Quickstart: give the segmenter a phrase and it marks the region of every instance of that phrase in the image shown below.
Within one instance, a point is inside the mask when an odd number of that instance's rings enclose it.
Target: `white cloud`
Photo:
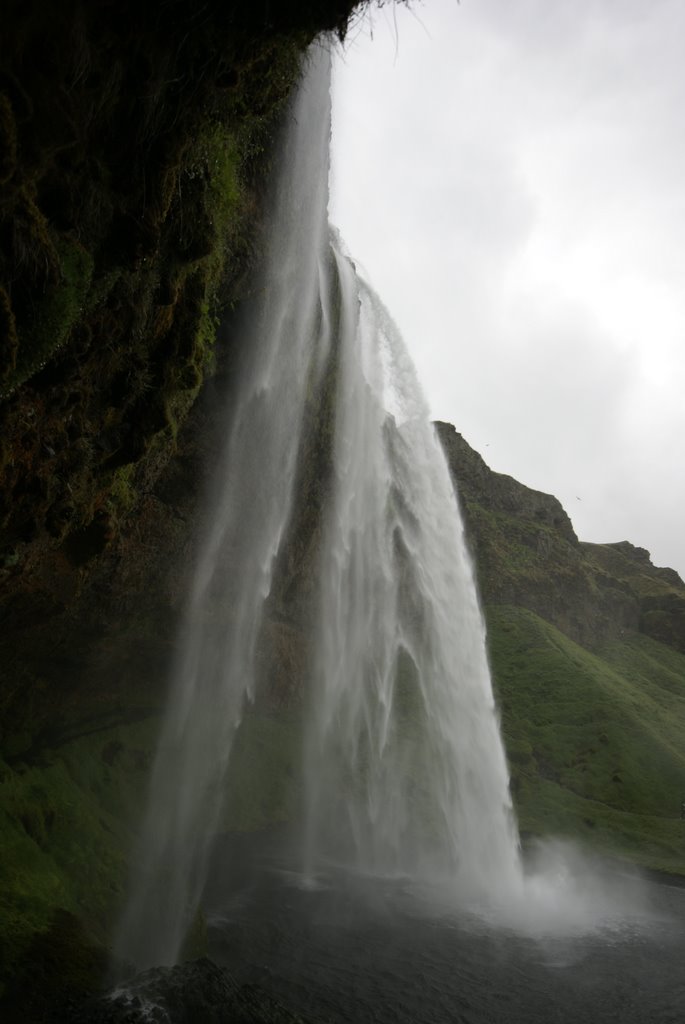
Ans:
[[[685,544],[679,525],[685,494],[680,448],[685,436],[681,395],[685,393],[685,137],[681,125],[685,94],[682,40],[685,36],[685,6],[678,0],[569,3],[564,0],[429,0],[419,8],[392,7],[374,13],[374,42],[360,31],[335,73],[333,217],[405,335],[435,416],[450,420],[495,468],[561,498],[584,540],[629,540],[650,549],[658,564],[671,564],[685,575]]]

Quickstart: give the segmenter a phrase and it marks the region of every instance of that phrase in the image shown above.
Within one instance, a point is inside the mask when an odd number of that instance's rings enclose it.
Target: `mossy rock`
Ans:
[[[104,947],[93,944],[88,938],[79,919],[72,913],[64,909],[56,909],[51,915],[47,928],[34,936],[26,951],[25,957],[0,998],[1,1018],[9,1024],[24,1024],[28,1021],[68,1020],[70,1010],[103,991],[105,985],[109,955]]]
[[[8,377],[15,371],[18,347],[18,339],[14,314],[9,297],[5,288],[0,286],[0,374]]]
[[[0,383],[0,398],[7,398],[19,386],[44,367],[66,342],[72,329],[81,316],[93,273],[93,258],[78,242],[62,238],[55,245],[58,261],[60,280],[48,288],[43,296],[15,327],[17,337],[15,359],[6,365]]]
[[[17,150],[17,136],[16,123],[13,108],[9,98],[5,93],[0,93],[0,186],[5,186],[16,171]]]
[[[98,729],[55,748],[32,749],[30,761],[0,762],[0,859],[3,865],[3,883],[0,895],[0,939],[4,980],[13,973],[13,966],[29,958],[35,936],[50,930],[56,910],[78,918],[90,944],[107,943],[120,909],[127,873],[127,859],[133,843],[133,830],[142,812],[142,800],[156,735],[156,720],[148,717],[127,725]]]

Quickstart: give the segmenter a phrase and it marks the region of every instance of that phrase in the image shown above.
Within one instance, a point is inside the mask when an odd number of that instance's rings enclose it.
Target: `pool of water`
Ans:
[[[403,881],[363,877],[332,867],[322,872],[312,885],[281,860],[249,854],[229,871],[218,854],[206,899],[211,957],[242,981],[257,983],[290,1008],[319,1021],[364,1023],[425,1022],[432,1024],[539,1024],[620,1022],[626,1024],[681,1024],[685,1019],[685,889],[670,884],[641,883],[637,899],[634,878],[629,886],[616,885],[611,912],[604,912],[584,928],[564,929],[563,906],[539,928],[495,921],[496,915],[451,906],[436,892]]]

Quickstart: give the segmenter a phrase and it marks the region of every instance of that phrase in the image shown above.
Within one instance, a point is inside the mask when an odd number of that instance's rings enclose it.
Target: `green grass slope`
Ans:
[[[679,817],[685,788],[685,656],[663,644],[637,632],[627,631],[592,654],[531,611],[516,606],[490,606],[487,610],[491,664],[501,711],[503,733],[511,770],[512,789],[523,834],[572,836],[606,854],[621,856],[648,867],[685,874],[685,821]]]
[[[98,987],[103,980],[114,926],[123,906],[131,854],[141,822],[160,718],[153,708],[134,719],[107,726],[96,720],[73,738],[34,749],[29,756],[0,761],[0,861],[3,870],[0,891],[0,1019],[16,993],[28,990],[39,974],[39,986],[49,993],[67,991],[76,998]],[[246,715],[232,752],[230,779],[221,826],[228,832],[249,832],[288,820],[299,797],[300,759],[300,717],[295,713],[270,714],[252,709]]]
[[[0,861],[4,867],[0,892],[0,1003],[8,983],[22,991],[33,984],[87,991],[101,982],[107,956],[97,945],[108,941],[127,875],[127,860],[132,841],[131,823],[139,817],[157,724],[149,717],[134,722],[95,730],[53,748],[45,747],[29,760],[0,760]],[[30,980],[24,975],[28,960]]]

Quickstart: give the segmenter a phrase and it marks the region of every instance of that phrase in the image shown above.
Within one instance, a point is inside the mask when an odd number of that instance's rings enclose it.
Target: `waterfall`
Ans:
[[[307,388],[314,386],[329,346],[332,317],[325,304],[330,263],[327,239],[327,189],[330,133],[329,56],[323,49],[315,56],[289,111],[270,214],[270,244],[262,279],[257,286],[262,297],[240,340],[244,363],[227,413],[226,442],[211,500],[211,523],[200,554],[183,623],[181,643],[149,789],[147,809],[130,884],[130,894],[115,940],[115,955],[140,967],[176,962],[204,887],[212,838],[217,825],[234,736],[242,718],[245,701],[255,697],[255,647],[277,555],[289,519]]]
[[[444,878],[463,892],[510,892],[520,873],[507,776],[486,655],[484,627],[454,488],[412,364],[397,329],[378,298],[332,240],[339,267],[341,302],[337,368],[338,386],[334,452],[335,479],[325,523],[314,648],[311,718],[306,751],[308,792],[307,857],[311,869],[318,857],[351,860],[365,870]]]
[[[227,415],[225,447],[211,500],[212,513],[191,589],[129,895],[115,943],[115,955],[140,967],[177,961],[203,892],[213,834],[217,830],[234,736],[255,689],[255,649],[277,557],[288,531],[306,405],[322,383],[337,390],[331,442],[333,469],[320,535],[320,564],[312,626],[308,725],[303,754],[306,796],[304,831],[308,872],[330,857],[377,871],[447,876],[456,888],[485,889],[511,884],[519,869],[506,769],[486,659],[484,630],[454,490],[409,358],[385,308],[356,272],[327,222],[330,115],[330,57],[318,46],[290,110],[270,219],[271,245],[259,289],[260,301],[240,345],[245,358]]]

